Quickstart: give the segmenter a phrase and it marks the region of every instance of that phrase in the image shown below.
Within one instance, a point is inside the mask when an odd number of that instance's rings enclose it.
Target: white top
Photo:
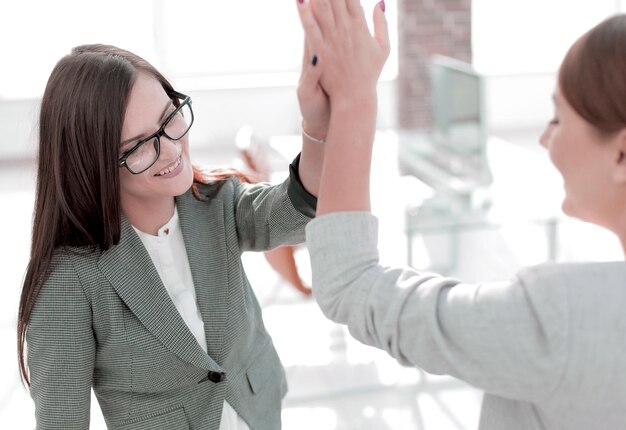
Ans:
[[[205,352],[207,352],[207,347],[204,328],[204,323],[197,304],[195,288],[193,281],[178,215],[176,207],[172,218],[158,230],[157,237],[140,231],[133,226],[144,245],[170,297],[189,329]],[[249,426],[237,413],[228,402],[224,401],[220,426],[220,430],[250,430]]]

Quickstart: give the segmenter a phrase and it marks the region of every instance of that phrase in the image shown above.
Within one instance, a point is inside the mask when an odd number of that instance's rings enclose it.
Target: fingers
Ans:
[[[322,34],[325,34],[334,30],[335,24],[335,20],[333,12],[333,7],[330,0],[308,0],[306,4],[311,4],[315,18],[316,18],[320,29]]]
[[[322,67],[313,67],[311,62],[312,57],[306,39],[305,42],[299,86],[299,91],[305,94],[314,92],[318,84],[322,71]]]
[[[309,96],[314,94],[317,90],[322,72],[322,68],[316,67],[311,67],[310,65],[302,70],[301,76],[298,88],[298,93],[302,96]]]
[[[333,0],[331,1],[334,18],[336,24],[341,24],[345,22],[349,15],[345,1],[346,0]]]
[[[363,14],[363,9],[361,5],[359,0],[346,0],[345,5],[346,3],[346,8],[349,14],[354,17],[358,17],[358,16]]]
[[[374,33],[374,37],[383,50],[388,54],[390,50],[390,43],[388,30],[388,26],[384,11],[384,2],[380,2],[375,6],[373,14]]]
[[[305,72],[304,71],[308,66],[309,65],[311,60],[310,55],[310,51],[308,47],[308,41],[305,35],[304,41],[303,56],[302,60],[302,64],[301,69],[303,74]]]
[[[305,35],[305,54],[307,51],[310,55],[312,50],[314,51],[316,47],[321,46],[322,40],[322,34],[319,26],[313,14],[310,1],[300,3],[298,0],[298,12]]]

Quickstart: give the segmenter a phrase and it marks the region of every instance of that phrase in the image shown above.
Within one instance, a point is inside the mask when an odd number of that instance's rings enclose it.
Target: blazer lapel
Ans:
[[[223,363],[224,345],[224,335],[228,317],[229,297],[228,259],[229,251],[227,246],[223,203],[217,199],[213,199],[209,203],[199,202],[189,193],[177,198],[178,213],[196,291],[198,306],[204,322],[208,353],[212,357],[219,363]]]
[[[146,328],[158,338],[170,351],[189,363],[202,368],[219,371],[220,367],[204,352],[188,328],[172,301],[159,276],[149,255],[135,231],[126,219],[122,216],[121,237],[120,243],[102,254],[98,264],[101,271],[107,278],[120,297]]]

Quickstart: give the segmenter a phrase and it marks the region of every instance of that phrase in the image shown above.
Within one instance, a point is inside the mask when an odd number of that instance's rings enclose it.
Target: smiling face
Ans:
[[[174,196],[182,195],[191,187],[193,180],[193,172],[189,154],[188,133],[182,139],[175,141],[171,141],[165,136],[160,136],[160,154],[156,162],[144,172],[136,175],[131,173],[125,168],[120,168],[120,195],[123,208],[143,206],[148,207],[155,207],[162,201],[172,201]],[[144,73],[139,73],[130,94],[122,128],[122,145],[120,149],[120,155],[160,128],[163,122],[175,107],[157,79]],[[153,145],[149,142],[144,145]]]
[[[563,177],[565,192],[565,197],[562,207],[566,214],[610,229],[614,231],[618,228],[623,211],[624,199],[624,190],[621,175],[624,168],[624,154],[621,147],[619,134],[604,136],[574,110],[557,86],[554,94],[555,116],[540,138],[540,143],[548,150],[551,161]]]

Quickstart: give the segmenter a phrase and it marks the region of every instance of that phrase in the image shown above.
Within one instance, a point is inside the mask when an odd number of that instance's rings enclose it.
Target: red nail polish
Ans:
[[[298,0],[298,3],[303,4],[304,2],[304,0]]]
[[[384,0],[381,0],[380,2],[380,6],[382,11],[385,12],[385,4]]]

